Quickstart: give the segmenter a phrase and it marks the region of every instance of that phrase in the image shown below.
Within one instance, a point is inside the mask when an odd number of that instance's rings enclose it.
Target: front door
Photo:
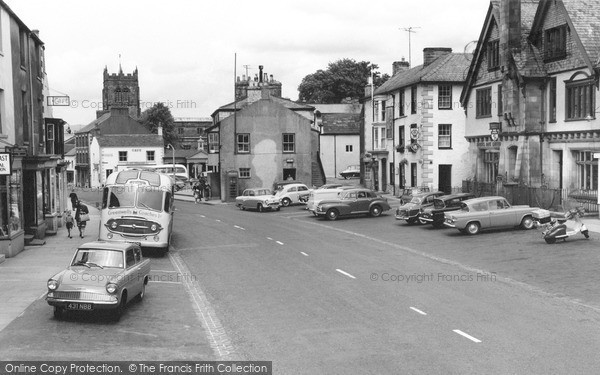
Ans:
[[[387,167],[386,169],[387,159],[385,158],[383,158],[381,162],[382,164],[382,169],[381,167],[382,172],[381,191],[386,191],[387,189]]]
[[[451,175],[452,169],[452,165],[439,165],[438,170],[438,184],[439,182],[438,190],[447,193],[445,194],[450,194],[452,189],[452,179],[451,181],[452,173]]]
[[[417,185],[417,163],[411,163],[411,187],[416,187]]]

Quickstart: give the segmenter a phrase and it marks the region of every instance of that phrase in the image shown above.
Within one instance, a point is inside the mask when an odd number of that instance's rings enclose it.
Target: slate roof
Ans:
[[[563,0],[563,3],[572,22],[577,34],[593,65],[597,67],[600,66],[600,1],[596,0]]]
[[[421,82],[452,82],[461,83],[465,81],[471,61],[472,55],[463,53],[449,53],[438,58],[426,66],[421,65],[404,71],[399,72],[375,90],[374,94],[376,95],[389,93],[403,87],[409,86]]]
[[[101,147],[164,147],[163,137],[156,134],[135,134],[133,135],[120,134],[116,135],[102,135],[97,137],[98,142]]]
[[[269,99],[276,103],[278,103],[291,110],[311,110],[315,108],[307,104],[297,103],[288,99],[286,99],[270,95]],[[237,110],[239,110],[253,103],[248,101],[248,98],[244,98],[244,99],[234,102],[229,103],[218,108],[215,113],[220,110],[234,110],[234,103]],[[258,100],[264,100],[263,98]]]
[[[322,115],[322,122],[323,126],[322,133],[324,135],[330,135],[338,134],[351,135],[360,135],[360,122],[362,118],[361,114],[347,113],[326,113]]]
[[[94,129],[99,124],[100,124],[106,120],[110,117],[110,112],[106,113],[100,117],[94,120],[87,125],[82,128],[78,131],[75,133],[85,133],[90,131]]]

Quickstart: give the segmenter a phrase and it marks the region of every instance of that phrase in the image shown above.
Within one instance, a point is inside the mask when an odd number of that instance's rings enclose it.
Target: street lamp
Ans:
[[[171,145],[173,144],[167,144],[166,148],[171,148],[172,150],[172,176],[174,187],[176,182],[175,175],[175,154],[174,147]]]

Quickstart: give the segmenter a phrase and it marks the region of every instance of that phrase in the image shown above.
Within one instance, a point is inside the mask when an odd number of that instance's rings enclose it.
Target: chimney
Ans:
[[[408,70],[410,67],[410,63],[403,58],[401,59],[403,60],[393,62],[393,66],[392,75],[395,75],[400,72]]]
[[[423,66],[425,67],[429,65],[437,59],[448,54],[452,53],[452,49],[450,48],[432,47],[428,48],[424,48],[423,53]]]
[[[517,50],[517,52],[521,50],[521,0],[505,0],[501,2],[501,13],[500,28],[501,38],[506,44],[509,51]]]
[[[261,65],[259,65],[259,82],[263,83],[263,66]]]

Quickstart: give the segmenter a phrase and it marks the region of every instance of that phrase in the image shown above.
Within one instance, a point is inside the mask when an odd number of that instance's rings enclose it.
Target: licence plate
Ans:
[[[72,310],[89,311],[93,310],[93,304],[89,303],[68,303],[65,309]]]

